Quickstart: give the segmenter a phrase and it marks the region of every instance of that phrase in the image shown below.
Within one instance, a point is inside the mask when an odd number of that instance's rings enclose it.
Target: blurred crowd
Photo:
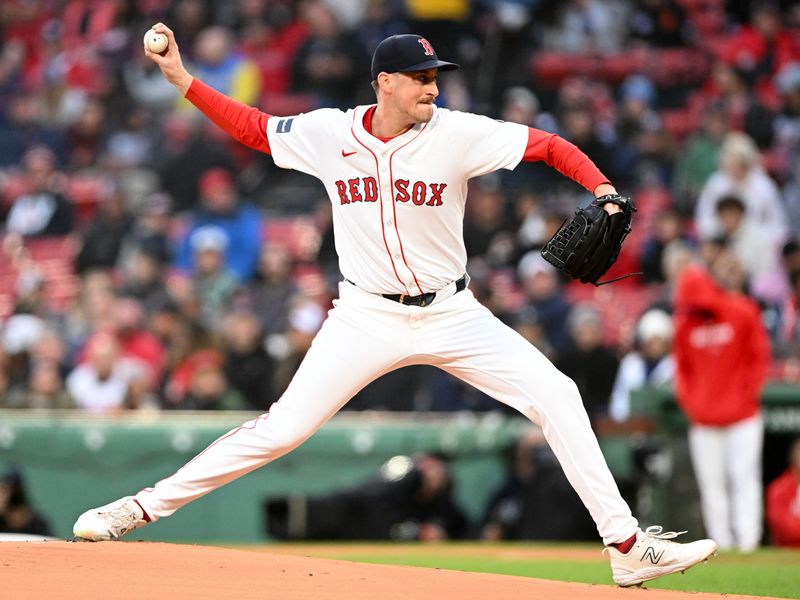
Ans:
[[[149,0],[0,1],[0,208],[4,231],[0,257],[2,332],[1,405],[11,408],[76,407],[92,411],[136,409],[265,409],[281,395],[322,322],[340,278],[335,256],[329,202],[316,180],[274,167],[270,158],[235,144],[176,93],[141,51],[142,34],[159,20],[173,28],[190,72],[236,99],[275,115],[371,102],[368,60],[378,41],[395,32],[413,31],[429,37],[441,56],[461,63],[462,70],[441,76],[439,104],[554,131],[579,146],[640,209],[614,274],[644,273],[597,291],[566,282],[537,253],[542,244],[588,195],[571,181],[539,163],[472,181],[464,229],[473,293],[577,381],[593,418],[627,419],[630,389],[673,381],[673,289],[688,264],[711,266],[719,252],[727,256],[723,286],[755,299],[770,339],[769,377],[800,381],[800,8],[793,2],[686,0],[609,1],[487,0],[267,0],[154,2]],[[349,407],[403,410],[498,410],[498,404],[432,368],[413,368],[389,375],[361,392]]]

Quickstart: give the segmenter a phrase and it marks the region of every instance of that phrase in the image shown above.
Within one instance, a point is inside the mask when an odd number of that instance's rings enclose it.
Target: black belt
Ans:
[[[382,294],[382,297],[405,305],[419,306],[423,307],[431,304],[436,296],[437,292],[431,292],[415,296],[411,296],[403,294]],[[466,289],[466,275],[455,282],[456,290],[455,294]]]

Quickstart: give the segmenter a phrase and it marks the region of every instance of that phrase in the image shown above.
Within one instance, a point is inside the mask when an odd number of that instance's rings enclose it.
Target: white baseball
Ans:
[[[151,52],[156,54],[160,54],[168,47],[168,37],[164,34],[155,32],[152,28],[146,32],[143,40],[145,48]]]

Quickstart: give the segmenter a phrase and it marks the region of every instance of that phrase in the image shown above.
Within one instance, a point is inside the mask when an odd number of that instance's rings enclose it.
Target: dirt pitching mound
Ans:
[[[440,600],[454,598],[466,600],[545,598],[551,600],[588,598],[599,600],[623,598],[627,600],[706,600],[720,595],[631,589],[556,582],[536,579],[433,569],[365,564],[257,551],[148,542],[82,543],[52,542],[7,542],[0,544],[0,579],[3,597],[21,600],[45,598],[123,600],[146,598],[190,599],[351,600]],[[728,595],[727,600],[756,598]]]

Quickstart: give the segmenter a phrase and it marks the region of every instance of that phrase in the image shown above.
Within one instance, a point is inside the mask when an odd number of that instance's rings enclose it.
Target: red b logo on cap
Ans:
[[[422,46],[424,50],[424,54],[427,56],[434,56],[435,54],[434,50],[431,44],[424,38],[419,38],[418,41]]]

